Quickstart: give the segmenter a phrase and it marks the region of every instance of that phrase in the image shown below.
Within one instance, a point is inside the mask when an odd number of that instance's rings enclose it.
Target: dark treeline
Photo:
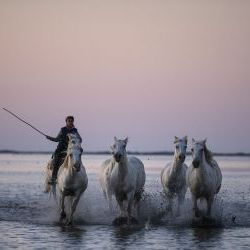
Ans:
[[[0,150],[0,154],[51,154],[54,152],[50,151],[28,151],[10,150]],[[163,155],[161,156],[168,155],[172,155],[175,153],[171,151],[149,151],[145,152],[133,151],[128,151],[127,153],[131,155]],[[250,153],[237,152],[235,153],[213,153],[214,156],[244,156],[249,157],[250,155]],[[111,152],[109,151],[84,151],[84,154],[95,155],[104,155],[111,154]],[[187,155],[191,155],[191,152],[187,152]]]

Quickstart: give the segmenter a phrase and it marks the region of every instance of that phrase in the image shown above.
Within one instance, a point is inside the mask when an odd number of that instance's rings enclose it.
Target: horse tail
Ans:
[[[53,166],[52,168],[52,160],[50,160],[47,165],[46,167],[45,174],[44,190],[45,194],[46,192],[47,194],[48,192],[50,199],[52,194],[54,199],[57,203],[56,189],[56,185],[53,185],[49,184],[49,182],[51,179]]]
[[[49,194],[50,199],[52,195],[54,199],[57,204],[57,199],[56,188],[56,184],[52,185],[51,185],[47,183],[46,186],[47,184],[46,189],[47,187],[46,192],[49,193]]]
[[[55,201],[57,202],[56,188],[56,184],[55,184],[51,186],[51,192]]]
[[[49,193],[50,195],[51,191],[51,187],[48,182],[49,182],[49,181],[51,177],[52,172],[51,167],[51,160],[50,160],[47,165],[45,171],[44,187],[44,193]]]

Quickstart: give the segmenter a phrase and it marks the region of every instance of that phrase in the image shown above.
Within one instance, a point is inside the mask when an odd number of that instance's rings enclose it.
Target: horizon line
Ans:
[[[39,150],[41,151],[23,150],[16,150],[2,149],[4,150],[0,150],[0,154],[51,154],[55,151],[45,151]],[[168,151],[156,150],[152,150],[150,151],[127,151],[127,154],[132,155],[132,154],[139,155],[173,155],[174,153],[174,151]],[[213,155],[218,156],[250,156],[250,152],[229,152],[225,153],[219,152],[212,152]],[[106,150],[93,150],[89,151],[84,151],[83,154],[90,154],[104,155],[111,154],[111,152]],[[187,155],[191,155],[191,151],[190,153],[188,150]]]

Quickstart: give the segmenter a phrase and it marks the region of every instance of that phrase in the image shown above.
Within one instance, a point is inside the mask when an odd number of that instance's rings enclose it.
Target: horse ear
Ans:
[[[126,137],[124,141],[125,141],[126,145],[128,141],[128,137]]]
[[[207,141],[207,139],[206,137],[203,141],[204,146],[205,145]]]
[[[177,136],[174,136],[174,143],[177,143],[179,139]]]
[[[195,143],[195,139],[193,137],[192,139],[192,143]]]
[[[114,136],[114,141],[117,142],[117,138],[118,137]]]

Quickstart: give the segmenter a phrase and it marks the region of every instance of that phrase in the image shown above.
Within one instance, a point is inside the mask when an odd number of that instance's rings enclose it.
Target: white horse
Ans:
[[[143,163],[139,159],[135,157],[128,157],[126,151],[126,147],[128,139],[123,140],[119,140],[114,136],[114,145],[110,148],[112,149],[113,157],[107,160],[102,164],[101,171],[99,177],[100,184],[104,194],[105,198],[109,199],[110,205],[112,196],[114,194],[120,209],[120,216],[113,222],[116,224],[125,223],[129,223],[136,220],[132,215],[132,209],[135,208],[135,210],[138,214],[138,204],[141,198],[143,192],[145,181],[145,172]]]
[[[181,139],[177,137],[176,136],[174,140],[175,148],[174,158],[173,162],[167,164],[165,168],[162,170],[161,175],[161,181],[163,188],[163,190],[168,199],[168,204],[167,211],[170,211],[172,215],[172,211],[173,199],[176,194],[178,198],[178,202],[177,217],[180,213],[180,208],[185,198],[185,195],[187,190],[186,179],[186,175],[187,165],[184,163],[186,154],[187,144],[187,136],[186,136]]]
[[[202,198],[206,199],[207,203],[207,216],[211,217],[211,209],[215,196],[219,191],[221,187],[222,180],[222,176],[221,171],[217,163],[213,158],[211,152],[207,149],[206,144],[206,140],[196,141],[192,138],[192,143],[193,145],[191,149],[193,160],[187,171],[187,183],[192,195],[194,213],[196,217],[200,217],[201,213],[197,205],[197,200]]]
[[[68,134],[69,141],[68,143],[67,154],[62,165],[60,167],[58,172],[57,183],[57,187],[59,191],[60,195],[60,221],[62,221],[66,218],[65,207],[65,197],[70,195],[70,211],[68,219],[66,224],[72,224],[73,220],[73,215],[75,211],[80,198],[83,193],[86,189],[88,184],[88,180],[86,172],[81,160],[81,155],[83,151],[81,144],[81,140],[78,135],[74,134]],[[50,162],[47,167],[48,178],[50,178],[51,174]],[[51,191],[51,189],[47,185],[47,191]],[[54,186],[54,190],[52,190],[54,192],[56,191]]]

